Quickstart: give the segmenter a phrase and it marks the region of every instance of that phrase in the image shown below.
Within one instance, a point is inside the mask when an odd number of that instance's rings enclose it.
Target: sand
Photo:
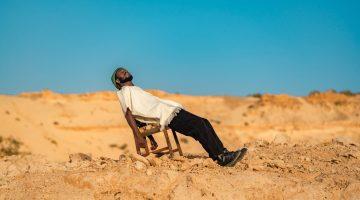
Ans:
[[[348,95],[331,92],[316,93],[309,96],[299,97],[266,94],[260,97],[204,96],[193,96],[167,93],[163,91],[149,90],[154,95],[179,102],[189,111],[209,120],[225,145],[230,149],[247,146],[249,151],[245,158],[233,168],[220,167],[209,158],[199,144],[191,138],[180,135],[180,140],[185,156],[171,159],[166,156],[142,158],[136,155],[131,131],[124,118],[118,101],[114,92],[107,91],[83,94],[60,94],[47,90],[16,95],[0,95],[0,199],[360,199],[360,95]],[[161,146],[165,143],[161,134],[155,136]]]

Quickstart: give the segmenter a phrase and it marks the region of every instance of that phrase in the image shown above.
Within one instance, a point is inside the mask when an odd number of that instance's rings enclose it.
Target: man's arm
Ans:
[[[146,140],[144,137],[140,137],[140,134],[138,129],[134,118],[133,118],[131,110],[128,107],[125,114],[125,117],[129,125],[132,130],[134,137],[135,140],[139,142],[140,146],[140,147],[145,148]]]

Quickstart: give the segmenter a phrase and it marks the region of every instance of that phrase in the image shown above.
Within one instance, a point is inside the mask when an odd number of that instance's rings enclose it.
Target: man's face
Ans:
[[[126,70],[120,70],[118,71],[117,71],[116,75],[118,78],[120,82],[120,83],[124,83],[130,81],[132,81],[133,77],[130,72],[129,72]]]

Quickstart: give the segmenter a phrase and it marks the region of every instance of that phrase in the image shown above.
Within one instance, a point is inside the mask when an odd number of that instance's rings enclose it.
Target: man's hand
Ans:
[[[131,110],[128,107],[127,110],[125,114],[125,117],[128,123],[132,130],[134,137],[134,138],[137,142],[139,144],[140,148],[146,148],[146,138],[145,138],[141,136],[140,135],[139,131],[134,118],[133,118]]]

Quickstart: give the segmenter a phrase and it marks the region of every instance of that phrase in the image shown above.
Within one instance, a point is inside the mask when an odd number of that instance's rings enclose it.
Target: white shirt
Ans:
[[[183,107],[182,105],[176,102],[169,100],[161,99],[145,91],[137,86],[122,86],[121,90],[117,91],[117,95],[119,99],[124,115],[128,107],[131,110],[133,117],[139,121],[146,123],[151,123],[160,124],[160,131],[164,130],[165,128]]]

